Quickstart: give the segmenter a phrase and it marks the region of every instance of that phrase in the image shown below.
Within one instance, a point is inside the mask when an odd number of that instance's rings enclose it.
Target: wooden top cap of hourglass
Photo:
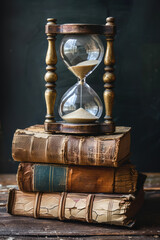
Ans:
[[[93,34],[106,35],[110,36],[115,34],[115,30],[114,19],[113,17],[108,17],[106,20],[106,25],[87,24],[65,24],[57,25],[56,23],[56,19],[52,18],[48,18],[47,21],[48,22],[45,27],[45,33],[48,34]]]

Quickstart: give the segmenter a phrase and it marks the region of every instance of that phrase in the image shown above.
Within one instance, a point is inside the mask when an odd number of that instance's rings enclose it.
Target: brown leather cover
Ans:
[[[34,191],[51,192],[60,191],[74,192],[107,193],[134,193],[137,189],[137,185],[138,173],[134,166],[130,164],[125,164],[117,168],[98,167],[84,166],[71,166],[57,165],[49,164],[51,165],[40,164],[24,163],[20,163],[18,168],[17,177],[18,184],[21,191],[30,192]],[[60,167],[62,171],[58,171]]]
[[[22,130],[18,129],[15,133],[13,138],[12,149],[12,156],[15,161],[49,163],[66,164],[100,166],[114,167],[118,167],[121,163],[125,161],[130,153],[130,127],[116,127],[116,131],[113,135],[93,136],[64,135],[56,134],[50,134],[43,131],[43,125],[36,125],[26,129]]]

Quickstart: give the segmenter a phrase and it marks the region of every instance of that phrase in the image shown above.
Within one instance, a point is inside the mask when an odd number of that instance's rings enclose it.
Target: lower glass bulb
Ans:
[[[96,93],[85,81],[86,80],[80,80],[74,85],[63,95],[59,109],[59,113],[62,119],[70,123],[89,123],[94,122],[100,118],[102,113],[103,107],[102,103],[99,97]]]

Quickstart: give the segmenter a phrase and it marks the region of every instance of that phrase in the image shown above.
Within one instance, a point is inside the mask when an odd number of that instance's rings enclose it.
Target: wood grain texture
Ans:
[[[26,129],[18,129],[15,133],[13,138],[12,147],[12,156],[15,161],[35,162],[44,163],[70,164],[77,165],[105,166],[110,167],[117,167],[121,165],[121,163],[125,161],[130,153],[130,127],[116,127],[115,134],[110,135],[90,136],[78,136],[70,135],[54,134],[44,133],[44,125],[36,125]]]
[[[158,235],[153,235],[155,236],[131,236],[133,237],[127,236],[81,236],[80,238],[78,237],[66,237],[52,236],[48,237],[48,236],[43,237],[31,236],[14,236],[13,240],[35,240],[33,239],[40,240],[46,240],[46,238],[50,240],[51,239],[60,240],[127,240],[125,239],[132,240],[156,240],[157,237],[158,239]],[[11,240],[11,238],[9,239],[8,238],[7,236],[2,236],[4,240]]]
[[[48,34],[96,34],[105,35],[109,35],[109,36],[114,34],[115,33],[115,29],[114,26],[90,24],[80,24],[76,23],[78,24],[70,24],[52,25],[46,25],[45,28],[45,32]]]
[[[115,60],[113,46],[114,35],[109,35],[111,36],[106,35],[107,44],[106,53],[104,58],[105,70],[106,71],[104,75],[103,76],[104,85],[105,89],[103,96],[104,96],[105,112],[105,116],[104,118],[106,123],[110,123],[114,125],[112,117],[112,112],[113,108],[114,98],[113,84],[115,80],[115,74],[113,73],[114,69]],[[114,20],[114,18],[112,17],[108,17],[106,20],[106,26],[110,26],[115,27]]]
[[[108,122],[109,123],[100,123],[98,122],[93,124],[87,124],[77,123],[77,124],[61,122],[57,122],[53,123],[49,122],[45,122],[44,125],[45,131],[50,133],[54,133],[63,134],[61,133],[73,134],[84,135],[82,134],[93,135],[109,134],[114,133],[115,129],[115,126],[112,124]]]
[[[47,33],[48,47],[48,48],[46,56],[46,60],[47,68],[46,66],[47,73],[46,73],[44,78],[47,83],[46,84],[45,99],[46,103],[47,113],[45,122],[55,122],[54,115],[54,108],[56,97],[55,83],[57,80],[57,75],[55,72],[56,68],[55,66],[57,62],[57,58],[55,46],[56,34]],[[49,17],[47,25],[50,26],[54,26],[56,23],[56,19],[50,18]]]
[[[129,229],[107,225],[95,224],[89,224],[78,222],[79,223],[73,222],[63,222],[55,220],[47,219],[36,219],[28,217],[16,216],[12,216],[6,213],[2,213],[0,217],[1,221],[0,228],[1,226],[0,236],[12,236],[14,237],[23,236],[36,238],[37,236],[42,237],[46,236],[46,238],[50,237],[51,238],[56,238],[58,235],[58,239],[61,238],[63,239],[64,237],[68,239],[76,237],[79,239],[82,239],[89,236],[91,240],[94,236],[96,240],[101,238],[104,239],[108,236],[114,239],[113,237],[116,237],[116,240],[121,238],[119,237],[126,237],[123,239],[127,240],[131,239],[135,236],[138,236],[135,240],[139,240],[139,236],[144,236],[143,240],[148,236],[160,235],[159,232],[159,224],[150,224],[146,226],[142,223],[135,228]],[[158,220],[158,213],[157,215],[156,215]]]

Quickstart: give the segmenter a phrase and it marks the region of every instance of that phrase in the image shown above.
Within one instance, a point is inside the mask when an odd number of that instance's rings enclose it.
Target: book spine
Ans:
[[[43,133],[28,133],[24,131],[16,131],[13,138],[12,147],[12,156],[15,161],[35,162],[46,163],[71,164],[78,165],[104,166],[111,167],[118,167],[119,163],[129,155],[130,149],[130,132],[128,132],[124,138],[128,138],[125,148],[126,153],[124,155],[122,152],[122,158],[118,160],[118,155],[120,150],[119,145],[122,140],[116,139],[109,139],[91,136],[90,137],[78,136],[54,135]]]
[[[63,220],[77,220],[92,223],[114,224],[115,225],[130,226],[134,224],[133,217],[136,213],[137,209],[136,208],[140,206],[143,201],[143,191],[140,196],[138,204],[136,204],[136,198],[132,194],[126,195],[122,195],[118,196],[101,194],[90,194],[60,193],[55,193],[51,194],[43,193],[24,193],[14,189],[9,190],[8,207],[8,213],[15,215],[32,217],[39,218],[47,218]],[[135,208],[130,211],[133,204]],[[129,214],[132,212],[132,215]]]
[[[28,192],[34,192],[38,191],[43,192],[61,192],[65,191],[72,192],[79,192],[86,193],[84,192],[97,193],[120,193],[118,192],[125,193],[135,192],[137,188],[137,182],[138,174],[136,170],[132,165],[128,164],[119,168],[90,167],[74,166],[63,166],[38,164],[24,163],[20,163],[18,168],[17,177],[19,188],[21,191]],[[121,175],[124,175],[122,180]]]

